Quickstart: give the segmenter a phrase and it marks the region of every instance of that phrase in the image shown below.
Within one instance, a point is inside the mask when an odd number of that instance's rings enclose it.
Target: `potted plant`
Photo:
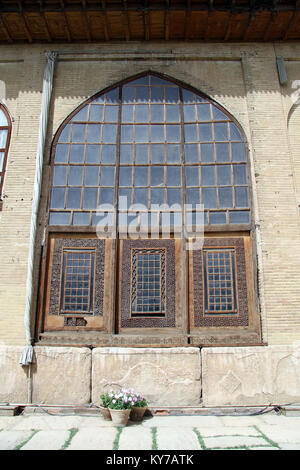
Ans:
[[[129,419],[130,414],[133,404],[133,396],[130,390],[123,389],[117,392],[111,391],[109,394],[109,398],[110,400],[108,405],[113,423],[118,426],[126,426]]]
[[[106,420],[111,420],[111,416],[109,408],[110,401],[110,397],[108,393],[105,393],[100,396],[102,404],[99,407],[103,417]]]
[[[140,394],[135,394],[133,399],[134,403],[131,411],[130,418],[133,421],[142,421],[144,415],[146,410],[147,410],[147,400]]]

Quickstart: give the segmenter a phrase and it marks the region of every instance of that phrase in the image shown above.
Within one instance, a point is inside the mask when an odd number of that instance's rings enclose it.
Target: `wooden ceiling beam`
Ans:
[[[143,12],[144,24],[144,39],[147,41],[149,41],[150,37],[150,22],[148,4],[148,0],[144,0]]]
[[[22,1],[18,1],[19,11],[20,16],[22,21],[26,36],[29,43],[32,43],[33,41],[31,33],[29,28],[28,27],[24,13],[23,8]]]
[[[185,16],[184,35],[184,39],[185,41],[189,40],[190,31],[190,27],[191,9],[191,0],[187,0],[186,11]]]
[[[67,16],[66,15],[64,1],[62,0],[60,0],[60,3],[63,15],[64,23],[64,27],[68,42],[71,42],[72,40],[72,38],[69,25]]]
[[[2,27],[6,36],[7,40],[9,43],[13,43],[13,39],[8,27],[2,13],[0,13],[0,24]]]
[[[45,14],[43,10],[44,2],[44,0],[39,0],[40,8],[40,9],[39,13],[44,26],[45,31],[47,36],[48,42],[52,42],[52,38],[48,25]]]
[[[103,0],[101,2],[102,9],[101,14],[102,24],[104,31],[105,40],[108,41],[110,40],[110,36],[109,32],[107,16],[106,11],[106,2]]]
[[[86,9],[86,2],[85,0],[81,0],[82,10],[82,14],[85,31],[88,43],[92,41],[92,38],[90,30],[89,22]]]
[[[293,14],[285,30],[283,35],[282,40],[287,40],[289,35],[290,31],[294,25],[298,18],[299,14],[299,10],[300,0],[297,0],[296,4],[295,5]]]
[[[122,16],[123,16],[123,20],[125,39],[126,41],[130,41],[130,32],[129,19],[128,8],[127,0],[123,0],[123,4],[124,10]]]

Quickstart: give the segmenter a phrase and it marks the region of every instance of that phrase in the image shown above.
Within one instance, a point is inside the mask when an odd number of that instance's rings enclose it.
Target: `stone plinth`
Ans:
[[[100,404],[100,394],[111,389],[117,390],[123,387],[129,387],[142,394],[148,399],[149,405],[181,406],[196,405],[200,404],[201,386],[201,374],[200,353],[198,348],[189,347],[169,348],[105,348],[93,348],[92,355],[92,400],[94,404]]]
[[[28,368],[22,368],[19,362],[24,348],[15,346],[0,346],[0,403],[28,403],[28,383],[27,378]]]
[[[292,345],[275,345],[264,347],[238,347],[202,348],[202,359],[203,406],[240,405],[267,405],[272,404],[276,405],[300,402],[300,343]]]
[[[90,400],[90,381],[91,359],[91,352],[89,348],[63,347],[47,347],[38,346],[34,348],[36,361],[33,367],[32,380],[33,380],[32,387],[33,392],[32,397],[33,403],[42,404],[56,404],[60,405],[67,404],[77,404],[75,405],[89,404]]]

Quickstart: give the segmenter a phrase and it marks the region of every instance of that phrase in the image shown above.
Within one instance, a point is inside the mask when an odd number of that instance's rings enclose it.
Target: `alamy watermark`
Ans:
[[[193,205],[189,204],[182,205],[178,204],[174,204],[170,206],[166,204],[152,204],[149,210],[144,204],[136,204],[128,205],[127,197],[120,196],[117,210],[112,204],[103,204],[98,207],[96,213],[96,232],[99,238],[105,233],[109,234],[112,239],[117,237],[122,238],[136,239],[141,237],[156,238],[160,237],[166,239],[173,237],[181,238],[184,242],[184,248],[187,250],[201,250],[203,246],[204,236],[204,206],[200,204]]]

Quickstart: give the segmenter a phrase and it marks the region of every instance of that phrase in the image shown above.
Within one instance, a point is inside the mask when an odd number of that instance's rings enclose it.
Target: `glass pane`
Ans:
[[[139,105],[135,107],[135,122],[149,122],[149,106],[147,105]]]
[[[165,203],[165,190],[156,188],[157,189],[151,189],[150,196],[150,204],[158,204],[160,205]]]
[[[83,163],[84,161],[84,152],[85,146],[81,144],[76,145],[72,144],[71,146],[70,153],[70,162],[73,163]]]
[[[148,208],[148,189],[144,189],[136,188],[138,189],[134,189],[134,194],[133,203],[136,204],[141,204],[145,206],[145,208]]]
[[[101,141],[101,125],[95,124],[88,124],[87,135],[87,142],[89,143],[93,143],[91,142],[97,143]]]
[[[217,106],[213,105],[213,119],[217,121],[228,120],[229,120],[228,116],[220,110]]]
[[[228,127],[227,123],[215,123],[214,126],[214,130],[215,140],[218,141],[226,141],[229,139],[228,132]]]
[[[167,150],[167,163],[180,163],[181,161],[181,147],[180,145],[172,144],[167,144],[166,148]]]
[[[164,134],[164,126],[156,125],[152,125],[151,128],[151,142],[164,142],[165,139]]]
[[[68,124],[62,129],[62,131],[58,140],[59,143],[64,142],[70,142],[70,132],[71,126],[72,125]]]
[[[54,213],[50,213],[49,224],[50,225],[69,225],[70,223],[70,212],[52,212]]]
[[[247,170],[246,165],[234,165],[233,168],[234,179],[234,183],[235,185],[242,184],[247,184]]]
[[[202,103],[204,104],[199,104],[197,105],[197,109],[198,121],[211,121],[211,108],[210,104],[206,103]]]
[[[101,169],[101,174],[100,185],[103,186],[108,186],[113,187],[115,184],[115,167],[102,166]]]
[[[149,83],[149,76],[147,75],[140,78],[137,78],[136,80],[129,82],[129,85],[148,85]],[[126,84],[125,85],[126,87]]]
[[[87,145],[86,148],[86,163],[100,163],[100,145]]]
[[[106,106],[105,109],[104,120],[107,122],[117,122],[118,120],[119,107],[117,106]]]
[[[151,105],[151,122],[164,122],[164,106],[162,105]]]
[[[135,147],[135,162],[138,164],[145,163],[149,163],[149,145],[139,144],[138,143]]]
[[[98,186],[99,182],[99,167],[97,166],[87,166],[85,169],[84,185],[87,186]]]
[[[233,201],[232,188],[220,188],[218,189],[219,201],[219,207],[222,208],[226,208],[233,207]]]
[[[6,147],[7,136],[8,134],[8,130],[2,130],[4,129],[0,130],[0,148],[3,149]]]
[[[116,146],[114,145],[102,145],[102,163],[109,164],[114,164],[116,160]]]
[[[239,161],[246,161],[246,154],[245,147],[244,143],[231,143],[232,159],[232,161],[236,162]]]
[[[169,166],[168,168],[167,166],[167,186],[181,186],[181,167],[173,167]]]
[[[156,145],[156,144],[151,146],[151,163],[164,163],[165,161],[165,146],[163,145]]]
[[[217,208],[217,202],[216,189],[214,188],[203,188],[202,191],[202,202],[205,208]]]
[[[86,209],[96,209],[98,204],[97,202],[98,196],[98,188],[84,188],[83,195],[83,208]]]
[[[196,122],[196,107],[193,103],[192,105],[184,105],[183,107],[184,121],[187,122]]]
[[[187,189],[186,192],[186,204],[200,204],[200,190],[198,189]]]
[[[108,204],[113,205],[114,201],[114,189],[112,188],[100,188],[100,200],[99,204]]]
[[[199,145],[197,144],[186,144],[185,147],[185,159],[186,163],[198,163],[199,161]]]
[[[229,214],[229,223],[250,223],[250,212],[248,211],[231,211]]]
[[[194,186],[198,187],[200,186],[199,181],[199,168],[197,167],[187,167],[185,168],[186,180],[186,186],[189,187]]]
[[[131,201],[132,195],[132,190],[127,188],[119,188],[118,194],[119,200],[119,205],[121,201],[121,198],[126,198],[125,205],[127,207],[123,207],[125,208],[129,207],[132,203],[132,199]]]
[[[116,143],[117,133],[117,126],[112,124],[104,124],[103,126],[103,130],[102,139],[103,143]]]
[[[141,87],[136,87],[136,102],[139,103],[145,103],[149,101],[149,87],[145,86],[139,86]]]
[[[104,106],[102,105],[91,105],[90,108],[89,121],[96,122],[102,122],[103,120],[103,114]]]
[[[236,141],[243,141],[243,138],[236,124],[231,122],[230,125],[230,134],[231,140]]]
[[[4,152],[0,152],[0,173],[3,169],[4,155]],[[0,177],[0,181],[1,183],[1,179]]]
[[[121,120],[123,122],[133,122],[134,114],[134,106],[132,105],[122,105],[122,109]]]
[[[166,128],[166,138],[167,142],[180,142],[181,140],[181,130],[179,125],[167,125]]]
[[[68,188],[67,193],[67,198],[66,207],[69,208],[73,208],[80,209],[81,207],[81,188]]]
[[[67,163],[68,161],[69,144],[59,144],[56,146],[55,159],[55,163]]]
[[[86,126],[85,124],[73,124],[72,127],[72,142],[85,142]],[[88,128],[93,127],[94,127],[93,125],[89,125]]]
[[[180,122],[180,109],[178,105],[166,105],[166,122]]]
[[[89,213],[79,212],[74,212],[73,217],[73,225],[80,226],[85,226],[89,225],[90,221],[90,215]]]
[[[191,104],[194,103],[195,100],[194,93],[191,92],[191,91],[184,89],[182,89],[183,103],[187,104]]]
[[[199,126],[199,137],[201,142],[212,142],[213,140],[212,128],[212,124],[208,124],[200,123]]]
[[[168,187],[167,192],[167,203],[170,207],[171,206],[174,204],[178,204],[182,205],[182,194],[181,189],[169,189]]]
[[[134,185],[137,186],[148,186],[148,167],[136,167],[134,170]]]
[[[123,144],[121,145],[120,146],[120,163],[132,163],[133,161],[133,145]]]
[[[232,179],[231,170],[231,166],[229,165],[218,165],[217,168],[217,176],[218,184],[219,186],[226,185],[232,185]]]
[[[179,88],[177,87],[166,87],[165,90],[165,97],[166,103],[173,103],[175,104],[179,102]]]
[[[0,111],[0,126],[8,126],[8,122],[5,114],[3,110],[1,108]]]
[[[119,98],[119,88],[116,88],[110,91],[105,94],[105,99],[107,104],[118,104]]]
[[[67,166],[56,166],[54,167],[53,178],[53,186],[65,186],[67,181]]]
[[[76,121],[87,121],[88,119],[88,105],[85,105],[83,108],[74,115],[71,122]]]
[[[215,144],[216,150],[216,161],[219,162],[226,162],[230,161],[230,151],[229,144],[225,143],[217,143]]]
[[[125,167],[121,166],[119,170],[119,185],[122,186],[132,186],[132,167]]]
[[[149,128],[148,126],[140,125],[136,125],[135,128],[135,142],[140,143],[145,142],[149,142]]]
[[[150,182],[151,186],[164,186],[165,182],[164,175],[164,167],[151,167],[150,170]]]
[[[69,171],[68,185],[71,186],[82,186],[83,180],[83,166],[70,166]]]
[[[210,212],[210,223],[213,224],[226,224],[226,212]]]
[[[200,152],[201,162],[204,163],[214,162],[215,158],[214,157],[214,145],[212,144],[201,144],[200,147]]]
[[[201,185],[204,186],[214,186],[216,185],[215,166],[202,166],[201,169]]]
[[[248,192],[248,188],[246,187],[238,187],[240,188],[235,188],[235,207],[248,207],[249,205]]]
[[[185,142],[198,142],[198,136],[197,125],[195,124],[185,124],[184,127],[184,132]]]
[[[131,125],[122,125],[121,128],[121,141],[122,143],[129,142],[129,143],[133,142],[133,126]]]
[[[123,87],[122,92],[122,102],[125,103],[133,103],[134,101],[134,94],[135,96],[134,89],[135,91],[134,87]]]
[[[54,188],[52,189],[51,202],[50,207],[53,209],[63,209],[64,207],[65,192],[65,188]]]
[[[162,87],[151,87],[151,102],[156,103],[163,103],[164,101],[164,88]]]

